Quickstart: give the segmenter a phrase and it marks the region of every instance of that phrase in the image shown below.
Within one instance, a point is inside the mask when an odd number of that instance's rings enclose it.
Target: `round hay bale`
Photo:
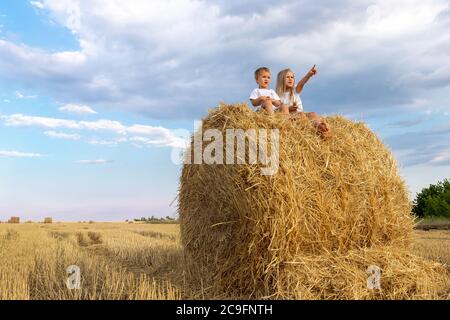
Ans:
[[[397,171],[396,162],[391,153],[374,133],[362,123],[356,123],[339,116],[327,117],[326,121],[333,130],[332,139],[322,139],[309,120],[289,120],[280,115],[269,116],[263,113],[255,113],[244,105],[222,105],[212,110],[203,121],[201,130],[194,134],[191,145],[185,156],[198,164],[184,164],[180,181],[179,208],[181,235],[184,248],[187,277],[194,283],[200,283],[203,290],[209,291],[212,295],[228,294],[236,296],[255,297],[272,296],[280,292],[280,281],[287,273],[286,265],[300,256],[306,256],[330,254],[345,255],[350,251],[379,246],[390,246],[405,250],[412,241],[413,220],[406,186]],[[250,149],[246,150],[243,164],[200,164],[193,153],[197,139],[209,129],[216,129],[223,137],[223,159],[230,155],[226,152],[234,148],[235,157],[237,142],[228,149],[226,145],[228,129],[256,130],[259,139],[266,133],[269,138],[268,156],[278,149],[278,164],[276,173],[269,175],[261,174],[267,164],[251,162]],[[211,151],[211,136],[207,137],[200,145],[205,154]],[[272,136],[272,129],[278,129],[279,145],[271,147],[271,142],[276,140],[276,135]],[[260,147],[261,141],[257,140],[256,148]],[[215,150],[212,155],[221,155]]]
[[[337,254],[329,253],[313,256],[300,256],[287,264],[277,284],[277,290],[273,293],[274,297],[284,299],[333,299],[340,300],[344,299],[363,300],[371,299],[384,300],[390,299],[394,300],[427,299],[450,299],[450,279],[445,267],[437,263],[425,260],[412,254],[407,250],[389,246],[351,250],[345,254]],[[370,278],[378,274],[379,278],[378,287],[374,286]],[[368,285],[368,279],[371,283],[372,287]]]

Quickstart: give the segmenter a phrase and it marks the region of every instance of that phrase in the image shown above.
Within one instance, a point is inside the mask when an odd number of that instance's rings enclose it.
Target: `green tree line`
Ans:
[[[159,218],[152,216],[150,217],[143,217],[134,219],[135,222],[154,223],[178,223],[178,219],[172,218],[169,216],[164,217],[166,218]]]
[[[412,210],[415,215],[421,218],[428,217],[443,217],[450,218],[450,179],[445,179],[435,184],[423,189],[420,193],[418,193],[413,203],[413,208]]]

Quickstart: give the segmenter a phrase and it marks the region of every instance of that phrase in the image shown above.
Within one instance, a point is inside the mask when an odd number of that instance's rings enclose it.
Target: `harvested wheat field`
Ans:
[[[179,195],[179,209],[187,282],[193,285],[200,282],[206,295],[222,298],[325,299],[435,299],[448,297],[450,278],[444,266],[416,256],[412,253],[413,237],[413,221],[407,189],[397,170],[397,164],[390,151],[375,134],[362,123],[356,123],[339,116],[327,117],[326,121],[333,130],[333,138],[327,139],[321,138],[308,120],[288,120],[281,115],[269,116],[251,111],[246,105],[223,105],[211,111],[203,121],[202,131],[212,129],[221,133],[225,142],[228,130],[237,129],[250,130],[279,130],[279,168],[275,175],[263,175],[263,165],[246,158],[245,164],[227,165],[184,164]],[[367,286],[367,268],[372,266],[381,269],[382,290],[375,292]],[[192,158],[191,152],[197,147],[194,134],[191,147],[186,156]],[[249,143],[249,148],[258,148],[259,139],[256,145]],[[208,150],[208,142],[203,142],[203,149]],[[215,152],[226,154],[225,144],[223,149]]]
[[[0,224],[0,299],[180,299],[182,287],[180,280],[182,276],[178,225],[151,225],[119,223],[96,223],[92,224],[78,223],[43,224],[30,223],[15,225]],[[66,269],[73,264],[79,267],[81,279],[80,289],[70,289],[67,285],[68,274]]]
[[[64,223],[48,225],[30,223],[15,225],[0,224],[0,299],[209,299],[214,297],[206,295],[205,288],[187,286],[183,272],[182,250],[179,238],[179,225],[160,224],[96,223],[92,224],[78,223]],[[450,272],[450,231],[415,231],[414,252],[417,256],[426,257],[431,262],[439,262],[445,264]],[[81,270],[81,283],[80,290],[70,290],[66,285],[68,275],[66,270],[69,265],[78,265]],[[359,276],[349,289],[359,288],[366,283],[367,275],[363,267],[358,272]],[[329,267],[329,272],[321,275],[330,280],[330,272],[338,269],[339,265]],[[304,260],[305,264],[321,262]],[[309,298],[306,291],[301,298]],[[318,273],[311,273],[311,277],[317,277]],[[352,260],[359,258],[349,255]],[[406,268],[405,273],[412,272]],[[355,270],[344,270],[348,273]]]

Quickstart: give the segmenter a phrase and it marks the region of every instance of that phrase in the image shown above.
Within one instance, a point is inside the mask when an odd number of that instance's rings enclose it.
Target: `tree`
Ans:
[[[422,218],[427,217],[439,216],[450,217],[450,179],[444,179],[443,181],[439,181],[436,185],[431,185],[427,188],[422,189],[421,193],[418,193],[414,201],[412,210],[415,215]]]

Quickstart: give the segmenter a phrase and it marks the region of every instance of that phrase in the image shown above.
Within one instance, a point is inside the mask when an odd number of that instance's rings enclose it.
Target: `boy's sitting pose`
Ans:
[[[253,106],[256,107],[256,111],[263,109],[271,114],[275,111],[280,111],[285,114],[289,114],[289,110],[287,106],[281,103],[280,98],[275,91],[269,88],[271,78],[270,69],[266,67],[259,67],[255,72],[255,80],[259,87],[251,92],[250,99]]]

